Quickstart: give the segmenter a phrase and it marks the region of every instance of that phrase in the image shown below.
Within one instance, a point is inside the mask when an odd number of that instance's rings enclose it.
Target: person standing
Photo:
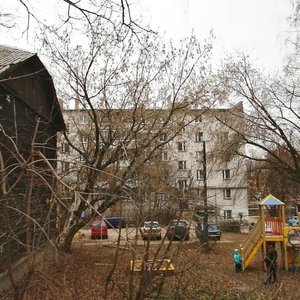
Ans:
[[[266,282],[264,283],[268,284],[275,283],[277,279],[276,268],[277,252],[274,246],[272,244],[268,249],[267,253],[264,260],[265,262],[267,275]]]
[[[234,260],[235,268],[236,272],[241,272],[242,270],[242,259],[238,249],[234,249],[233,260]]]

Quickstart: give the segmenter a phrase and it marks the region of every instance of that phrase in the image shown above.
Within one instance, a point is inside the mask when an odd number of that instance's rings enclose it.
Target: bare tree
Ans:
[[[129,37],[127,32],[111,30],[100,25],[95,30],[86,32],[82,46],[73,46],[71,31],[64,35],[44,36],[43,42],[47,50],[52,56],[52,66],[57,68],[55,72],[61,98],[70,109],[65,111],[66,121],[69,125],[69,131],[64,134],[65,143],[69,144],[73,161],[69,161],[70,170],[75,177],[70,176],[70,185],[77,193],[73,194],[73,200],[80,195],[75,210],[75,218],[66,231],[63,247],[64,251],[69,251],[74,234],[92,218],[97,210],[100,215],[120,200],[120,197],[129,197],[126,192],[128,181],[136,180],[139,174],[164,145],[180,132],[186,121],[187,112],[192,106],[196,107],[204,102],[204,97],[210,88],[205,68],[211,45],[201,46],[193,36],[178,49],[162,45],[158,39],[144,35],[135,43],[134,33]],[[94,210],[85,220],[80,219],[80,214],[88,209]],[[169,137],[166,141],[158,143],[160,136],[169,131]],[[122,33],[123,38],[121,43],[119,38]],[[78,163],[78,156],[82,161]]]
[[[299,156],[300,136],[299,94],[297,81],[297,77],[293,76],[279,77],[275,79],[262,75],[259,71],[252,68],[247,59],[244,57],[239,61],[230,61],[227,66],[227,71],[224,78],[227,86],[236,98],[245,102],[245,115],[241,116],[235,112],[234,115],[237,119],[244,117],[246,121],[245,127],[242,131],[240,126],[233,126],[224,120],[223,123],[235,131],[238,137],[238,143],[247,145],[247,152],[243,156],[249,159],[261,162],[260,166],[263,166],[274,172],[277,176],[282,176],[296,184],[300,183],[300,158]]]

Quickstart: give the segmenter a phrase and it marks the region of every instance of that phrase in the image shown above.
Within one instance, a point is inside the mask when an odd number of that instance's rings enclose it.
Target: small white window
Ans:
[[[222,145],[226,144],[228,143],[228,139],[229,133],[227,132],[222,132],[220,133],[219,134],[219,140]]]
[[[196,142],[202,142],[203,140],[203,132],[196,132],[195,139]]]
[[[179,170],[186,170],[186,161],[178,161],[178,166]]]
[[[61,152],[64,153],[69,153],[69,144],[65,142],[64,141],[61,145]]]
[[[62,173],[63,172],[68,172],[70,169],[70,163],[68,162],[61,162]]]
[[[198,161],[202,161],[203,159],[203,151],[196,151],[196,160]]]
[[[205,175],[204,170],[197,170],[197,180],[202,181],[205,179]]]
[[[232,211],[230,210],[224,210],[224,219],[231,219],[232,217]]]
[[[168,161],[168,152],[162,152],[162,161]]]
[[[157,207],[162,208],[167,206],[168,204],[168,202],[169,198],[167,194],[161,193],[159,194],[157,194]]]
[[[185,178],[179,178],[177,184],[179,189],[187,189],[187,179]]]
[[[226,180],[231,179],[231,173],[229,169],[226,169],[222,171],[223,175],[223,179]]]
[[[160,141],[163,142],[167,141],[167,135],[168,134],[164,133],[160,135]]]
[[[202,121],[202,114],[195,117],[195,122],[197,123],[201,123]]]
[[[178,142],[178,151],[186,151],[186,142]]]
[[[80,122],[79,120],[80,124],[85,125],[83,124],[88,124],[88,114],[84,114],[80,115]]]
[[[82,143],[83,145],[87,145],[88,143],[88,137],[87,136],[83,136],[82,139]]]
[[[231,199],[231,189],[228,188],[223,190],[224,194],[224,199]]]
[[[66,128],[65,132],[68,133],[70,132],[70,125],[71,124],[67,123],[65,124]]]

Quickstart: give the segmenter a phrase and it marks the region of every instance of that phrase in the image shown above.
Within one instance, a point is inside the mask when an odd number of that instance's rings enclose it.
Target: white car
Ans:
[[[152,238],[161,240],[161,227],[159,223],[155,221],[147,221],[149,222],[144,222],[143,226],[140,228],[140,232],[141,236],[144,240],[149,238],[150,239]]]

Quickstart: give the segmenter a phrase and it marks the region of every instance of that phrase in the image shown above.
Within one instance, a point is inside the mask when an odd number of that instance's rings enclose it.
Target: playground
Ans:
[[[250,264],[261,249],[264,258],[265,257],[270,246],[274,247],[280,254],[280,258],[282,262],[281,266],[284,267],[285,271],[300,271],[300,226],[291,226],[286,222],[285,211],[285,204],[275,197],[270,194],[259,203],[259,207],[260,217],[248,236],[244,240],[240,247],[240,251],[243,261],[243,269],[245,270]]]
[[[260,219],[250,233],[239,233],[223,232],[221,241],[214,241],[210,243],[210,251],[206,253],[203,246],[196,240],[189,243],[175,243],[170,246],[168,257],[172,263],[172,271],[165,277],[161,274],[155,274],[154,279],[147,291],[152,298],[160,300],[173,299],[187,300],[192,299],[278,299],[293,300],[298,299],[300,292],[300,271],[298,257],[298,238],[294,233],[300,228],[285,226],[284,203],[270,195],[260,202]],[[82,240],[74,244],[72,253],[61,257],[56,261],[46,261],[42,269],[35,273],[28,288],[25,299],[62,299],[115,299],[133,299],[140,282],[139,274],[133,274],[131,267],[133,255],[132,246],[124,245],[117,250],[116,245],[101,243],[88,243]],[[278,253],[277,266],[277,281],[270,285],[265,285],[266,273],[264,266],[264,256],[269,243],[274,244]],[[244,272],[236,273],[233,261],[233,248],[240,248],[243,259]],[[169,246],[165,244],[152,243],[148,249],[150,259],[158,251],[164,251]],[[138,245],[134,250],[136,258],[141,258],[145,250],[145,245]],[[156,285],[162,278],[164,283],[159,295],[155,296]],[[0,299],[11,299],[11,295],[7,295]],[[166,268],[170,269],[168,263]]]

